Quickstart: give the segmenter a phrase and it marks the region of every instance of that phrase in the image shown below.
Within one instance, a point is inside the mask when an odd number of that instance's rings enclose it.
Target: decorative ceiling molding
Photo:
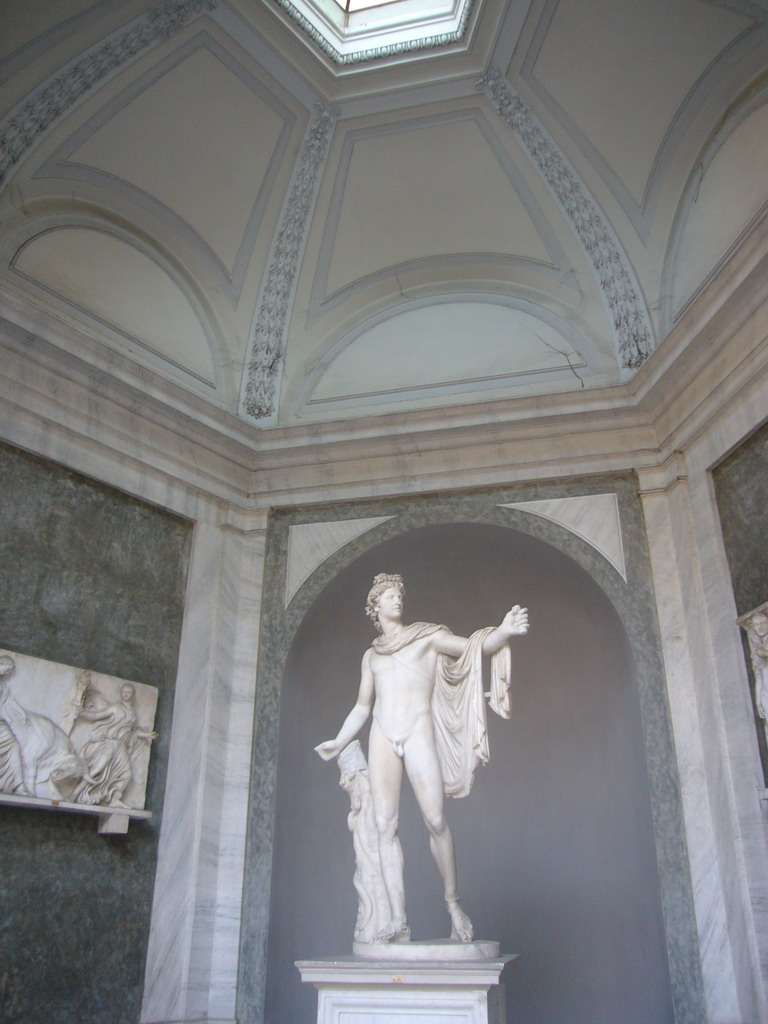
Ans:
[[[285,591],[285,608],[293,597],[303,583],[320,564],[351,541],[379,525],[397,517],[389,515],[340,521],[293,525],[289,526]]]
[[[533,113],[511,88],[499,69],[493,68],[478,83],[477,88],[486,93],[500,116],[527,151],[546,184],[559,204],[589,259],[612,319],[615,340],[621,367],[634,372],[643,364],[655,347],[655,339],[650,317],[631,266],[615,235],[568,160],[538,121]]]
[[[591,545],[610,562],[626,582],[627,578],[626,562],[623,547],[618,499],[615,493],[598,494],[504,504],[499,507],[524,511],[549,520],[567,529]]]
[[[258,305],[241,392],[240,413],[257,422],[269,421],[276,416],[276,399],[282,367],[289,316],[294,297],[299,265],[306,238],[307,229],[316,198],[321,172],[339,111],[318,104],[305,134],[271,251]]]
[[[35,90],[0,122],[0,188],[7,184],[16,166],[53,126],[90,94],[95,87],[143,52],[165,41],[194,18],[214,8],[219,0],[165,0],[161,4],[138,17],[125,28],[96,44],[64,67]]]

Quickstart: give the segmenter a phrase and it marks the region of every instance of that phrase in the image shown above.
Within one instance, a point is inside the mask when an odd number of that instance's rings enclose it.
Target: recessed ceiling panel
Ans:
[[[765,177],[768,164],[768,103],[752,114],[730,134],[714,155],[689,198],[682,234],[674,256],[674,308],[677,312],[704,281],[751,221],[768,204],[768,182]]]
[[[447,300],[408,310],[382,320],[335,347],[311,377],[307,406],[338,403],[354,399],[380,402],[402,398],[416,398],[508,387],[536,375],[569,374],[575,382],[586,362],[558,327],[522,310],[497,302]]]
[[[354,280],[389,267],[433,256],[472,253],[512,254],[550,265],[554,262],[533,219],[534,214],[522,199],[475,120],[468,118],[421,126],[419,130],[396,130],[355,139],[347,170],[342,166],[337,186],[340,202],[326,291],[329,295]]]
[[[715,58],[753,20],[727,6],[700,0],[592,0],[560,0],[549,5],[554,12],[533,67],[534,76],[558,106],[572,135],[582,134],[612,168],[639,204],[641,200],[663,138],[690,90]]]
[[[198,48],[119,110],[68,156],[69,161],[95,168],[123,180],[160,201],[191,225],[218,255],[228,269],[232,269],[257,196],[284,125],[284,118],[258,93],[206,48]]]
[[[62,227],[40,234],[25,245],[13,261],[13,270],[35,284],[55,299],[64,300],[67,309],[85,324],[90,317],[118,336],[120,341],[136,355],[142,350],[161,356],[167,363],[185,370],[209,385],[215,385],[216,377],[211,350],[205,331],[190,302],[176,282],[149,257],[121,239],[99,230],[81,227]]]

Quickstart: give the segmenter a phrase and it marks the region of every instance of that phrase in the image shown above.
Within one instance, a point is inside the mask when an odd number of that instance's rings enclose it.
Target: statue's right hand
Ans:
[[[326,741],[314,747],[315,750],[323,760],[328,761],[336,757],[340,753],[340,749],[338,745],[335,741]]]

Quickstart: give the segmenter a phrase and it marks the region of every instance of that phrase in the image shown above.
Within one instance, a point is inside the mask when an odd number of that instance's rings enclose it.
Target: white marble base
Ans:
[[[454,939],[438,939],[423,942],[373,943],[353,942],[353,955],[368,960],[384,961],[431,962],[459,962],[483,960],[491,960],[499,956],[499,943],[491,940],[476,940],[467,944]]]
[[[364,960],[357,957],[320,959],[296,962],[303,981],[314,983],[318,991],[318,1007],[317,1024],[505,1024],[503,988],[500,984],[502,972],[517,956],[507,955],[491,959],[455,961]]]

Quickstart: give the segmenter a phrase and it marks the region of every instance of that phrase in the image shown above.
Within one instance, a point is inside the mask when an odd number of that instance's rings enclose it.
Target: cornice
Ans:
[[[768,258],[763,238],[756,235],[729,263],[630,382],[612,386],[401,415],[389,414],[349,420],[264,429],[253,426],[137,365],[15,296],[0,292],[5,352],[1,363],[0,430],[6,439],[92,475],[94,465],[132,465],[131,491],[140,495],[152,477],[151,500],[157,501],[169,485],[198,496],[199,500],[245,512],[283,505],[302,505],[623,470],[654,471],[753,393],[768,386],[768,350],[762,312],[768,307]],[[756,428],[761,418],[757,401],[751,414]],[[106,481],[121,486],[119,472]],[[30,434],[31,422],[43,424]]]

